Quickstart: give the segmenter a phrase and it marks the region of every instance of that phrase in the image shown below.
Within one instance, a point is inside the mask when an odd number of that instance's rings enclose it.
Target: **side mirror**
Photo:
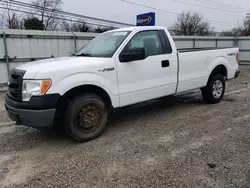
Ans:
[[[124,51],[120,54],[119,59],[121,63],[130,62],[132,61],[143,60],[146,58],[145,53],[145,48],[133,48],[135,49],[131,49],[127,51]]]

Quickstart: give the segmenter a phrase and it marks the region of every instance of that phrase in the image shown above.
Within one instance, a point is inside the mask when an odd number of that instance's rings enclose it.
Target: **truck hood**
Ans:
[[[82,69],[83,68],[89,67],[97,64],[106,62],[109,58],[81,57],[62,57],[60,58],[54,58],[43,60],[35,61],[30,63],[26,63],[22,65],[17,67],[17,69],[25,70],[26,72],[24,76],[24,78],[29,79],[33,79],[38,73],[43,72],[48,72],[61,70],[68,69],[71,67],[78,67]]]

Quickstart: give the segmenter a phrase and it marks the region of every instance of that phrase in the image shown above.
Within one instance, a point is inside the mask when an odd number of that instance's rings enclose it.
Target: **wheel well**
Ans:
[[[216,74],[220,74],[224,76],[226,79],[228,75],[227,74],[227,68],[223,65],[217,65],[219,66],[215,67],[211,74],[211,75]]]
[[[107,92],[103,89],[97,86],[93,85],[82,85],[84,86],[79,86],[72,89],[67,92],[62,96],[57,105],[56,112],[56,117],[54,118],[58,119],[62,116],[65,111],[66,108],[67,110],[68,101],[74,97],[86,93],[93,93],[99,95],[105,101],[108,106],[109,111],[110,110],[113,108],[111,100]]]

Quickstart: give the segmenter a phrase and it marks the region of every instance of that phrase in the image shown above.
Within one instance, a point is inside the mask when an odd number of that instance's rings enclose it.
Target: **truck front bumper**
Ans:
[[[12,107],[7,104],[5,104],[6,109],[8,113],[9,118],[13,121],[14,121],[18,124],[20,124],[36,128],[39,128],[53,125],[54,117],[55,113],[55,109],[41,110],[29,110],[19,109]]]
[[[20,124],[36,128],[51,126],[54,124],[54,120],[56,109],[57,102],[59,101],[60,95],[51,95],[35,97],[32,97],[30,101],[28,102],[19,102],[12,99],[7,94],[5,97],[5,107],[8,113],[9,118],[13,121],[14,121],[18,124]]]

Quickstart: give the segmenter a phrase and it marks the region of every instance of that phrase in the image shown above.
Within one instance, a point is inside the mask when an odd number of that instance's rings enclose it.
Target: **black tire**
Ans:
[[[211,77],[209,79],[207,86],[201,89],[202,91],[203,100],[211,104],[215,104],[220,102],[222,99],[224,95],[225,89],[225,77],[223,75],[217,74],[213,74],[215,75],[211,75]],[[216,92],[218,90],[214,89],[212,87],[220,88],[220,84],[217,83],[221,83],[222,89],[217,89],[220,91]],[[215,90],[215,94],[214,92]],[[218,84],[218,87],[217,86]]]
[[[98,137],[102,134],[106,127],[108,119],[108,111],[107,106],[104,100],[99,96],[95,94],[84,94],[86,95],[76,97],[74,98],[70,101],[68,106],[66,116],[68,133],[69,131],[70,135],[70,136],[79,142],[84,142],[92,140]]]

